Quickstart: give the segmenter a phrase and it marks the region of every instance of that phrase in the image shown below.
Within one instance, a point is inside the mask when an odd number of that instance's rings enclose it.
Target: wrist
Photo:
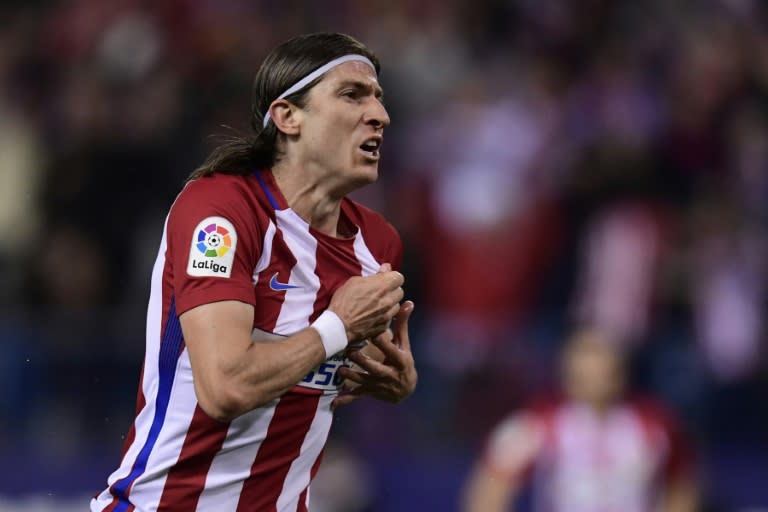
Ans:
[[[326,310],[309,326],[315,329],[318,333],[326,353],[326,359],[346,348],[348,344],[348,338],[345,324],[337,314],[330,310]]]

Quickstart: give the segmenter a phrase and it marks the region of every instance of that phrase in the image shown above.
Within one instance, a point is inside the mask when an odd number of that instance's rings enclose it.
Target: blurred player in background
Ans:
[[[377,77],[379,66],[376,56],[354,38],[341,34],[312,34],[285,41],[266,58],[254,81],[251,121],[255,134],[250,138],[235,138],[221,146],[195,171],[169,212],[154,269],[147,321],[146,353],[138,395],[136,418],[126,439],[121,466],[108,478],[108,487],[91,501],[91,511],[307,511],[309,484],[317,471],[331,425],[333,408],[366,395],[391,402],[401,401],[414,390],[417,377],[408,337],[408,318],[415,307],[409,300],[401,305],[403,277],[398,271],[403,252],[398,232],[378,214],[344,197],[350,192],[377,180],[383,129],[390,123]],[[338,394],[344,380],[357,387],[348,394]],[[366,339],[372,345],[359,349]]]
[[[697,492],[690,451],[669,413],[650,400],[629,398],[625,393],[626,370],[616,341],[595,331],[585,330],[579,332],[569,341],[562,354],[564,397],[546,401],[510,415],[495,427],[465,489],[463,510],[467,512],[498,512],[509,510],[526,484],[532,483],[534,510],[550,512],[692,512],[697,510]]]

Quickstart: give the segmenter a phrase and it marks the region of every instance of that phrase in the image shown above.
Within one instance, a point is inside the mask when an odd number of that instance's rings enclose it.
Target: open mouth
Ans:
[[[372,138],[367,140],[358,147],[370,156],[374,158],[378,158],[379,154],[379,149],[382,142],[380,138]]]

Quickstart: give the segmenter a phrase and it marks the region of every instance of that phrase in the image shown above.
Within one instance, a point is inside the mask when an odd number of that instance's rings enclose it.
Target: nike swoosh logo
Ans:
[[[301,288],[301,286],[288,284],[289,283],[282,283],[277,280],[278,273],[275,273],[272,277],[269,283],[270,288],[275,291],[285,291],[290,289]]]

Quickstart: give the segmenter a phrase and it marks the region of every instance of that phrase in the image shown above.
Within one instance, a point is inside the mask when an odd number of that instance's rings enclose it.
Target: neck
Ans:
[[[331,236],[338,236],[338,226],[343,196],[335,192],[332,186],[332,180],[319,178],[304,166],[293,165],[289,162],[282,161],[274,166],[272,170],[276,183],[291,209],[316,230]]]

